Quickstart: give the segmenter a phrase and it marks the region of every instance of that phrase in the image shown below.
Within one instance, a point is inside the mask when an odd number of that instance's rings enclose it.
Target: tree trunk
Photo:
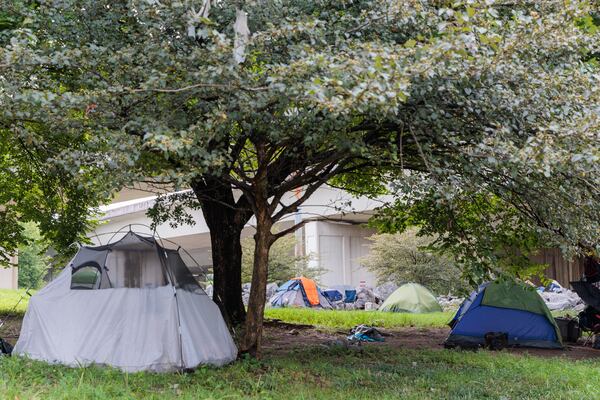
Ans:
[[[265,209],[260,211],[257,216],[257,231],[255,235],[255,245],[254,262],[251,289],[245,326],[245,331],[241,346],[241,352],[249,354],[254,357],[260,358],[264,315],[264,311],[266,300],[266,288],[268,276],[268,265],[269,251],[273,241],[273,236],[271,232],[272,223]]]
[[[241,243],[241,232],[252,215],[251,210],[239,207],[234,198],[232,188],[228,185],[222,183],[213,178],[206,178],[191,185],[201,205],[203,214],[210,231],[213,267],[213,299],[219,307],[228,325],[232,327],[243,324],[245,320],[246,313],[242,298],[242,286],[241,263],[242,252]]]
[[[223,225],[214,229],[210,228],[213,268],[213,299],[221,309],[227,323],[232,327],[243,324],[245,320],[246,313],[242,298],[242,288],[241,265],[242,250],[240,241],[241,231],[234,227]]]

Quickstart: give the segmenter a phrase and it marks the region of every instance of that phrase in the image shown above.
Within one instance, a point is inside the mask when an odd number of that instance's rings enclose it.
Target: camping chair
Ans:
[[[600,334],[600,311],[591,306],[587,306],[579,315],[579,325],[583,333],[588,334],[584,341],[584,346],[588,346],[594,335]]]
[[[579,315],[579,323],[583,332],[587,333],[587,337],[584,342],[584,346],[589,344],[595,334],[600,334],[600,290],[596,285],[595,281],[582,280],[571,282],[571,285],[576,293],[577,293],[587,306]]]
[[[592,343],[593,346],[593,342],[594,336],[600,334],[600,325],[596,325],[593,329],[587,330],[589,329],[583,329],[582,327],[582,338],[585,334],[584,342],[583,340],[583,346],[586,347]]]
[[[582,337],[584,333],[585,334],[584,343],[583,341],[583,346],[586,347],[589,345],[592,340],[594,336],[594,334],[592,331],[582,330]]]

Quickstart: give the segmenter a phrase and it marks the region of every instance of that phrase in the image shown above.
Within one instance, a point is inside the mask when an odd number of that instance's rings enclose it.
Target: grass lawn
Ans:
[[[477,353],[436,350],[405,350],[376,346],[366,348],[362,351],[314,346],[293,350],[287,354],[271,355],[262,361],[244,360],[220,369],[202,368],[190,374],[125,374],[109,368],[70,369],[17,358],[7,358],[0,361],[0,399],[163,399],[167,398],[188,399],[428,399],[594,399],[600,397],[600,361],[567,361],[560,358],[546,359],[481,351]]]
[[[24,293],[25,293],[25,290],[18,290],[0,289],[0,315],[5,314],[11,311]],[[29,296],[25,296],[21,302],[20,302],[15,311],[15,314],[22,315],[25,313],[29,299]],[[31,291],[30,293],[34,293],[36,291]]]
[[[354,311],[320,310],[289,308],[268,308],[265,312],[266,318],[277,319],[290,323],[313,325],[322,328],[342,329],[347,330],[358,324],[366,324],[383,328],[416,327],[439,327],[446,326],[454,314],[453,312],[424,314],[406,314],[371,311]],[[25,290],[6,290],[0,289],[0,315],[8,313],[14,306]],[[23,315],[26,309],[30,296],[26,296],[16,309],[16,313]]]
[[[455,312],[442,312],[426,314],[413,314],[367,311],[318,310],[291,308],[270,308],[265,310],[265,314],[266,318],[277,319],[290,323],[313,325],[318,327],[325,328],[342,329],[347,330],[358,324],[363,324],[385,328],[416,327],[442,327],[446,326],[453,316]]]
[[[453,399],[600,399],[600,359],[575,361],[561,356],[546,358],[503,352],[463,352],[444,350],[440,347],[424,349],[407,348],[403,341],[397,347],[387,343],[366,345],[359,349],[320,345],[319,341],[302,344],[285,339],[282,346],[272,346],[261,361],[246,359],[220,369],[205,367],[188,374],[155,374],[147,373],[127,374],[111,368],[92,367],[77,369],[51,365],[16,357],[0,357],[0,400],[9,399],[202,399]],[[394,329],[410,326],[421,328],[445,326],[453,313],[441,313],[418,315],[355,311],[321,311],[298,309],[268,309],[265,316],[290,323],[311,324],[326,329],[344,330],[361,323]],[[0,314],[8,312],[21,295],[13,291],[0,291]],[[26,305],[26,300],[17,309],[22,313]],[[300,339],[305,331],[294,337]],[[272,340],[269,333],[264,340]]]

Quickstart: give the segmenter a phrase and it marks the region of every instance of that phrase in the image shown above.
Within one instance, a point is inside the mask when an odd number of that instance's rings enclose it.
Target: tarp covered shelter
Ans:
[[[465,300],[450,323],[452,330],[445,344],[449,346],[469,347],[475,345],[485,345],[485,334],[491,332],[500,332],[508,334],[508,344],[514,346],[521,346],[545,348],[562,348],[562,339],[558,328],[552,315],[543,300],[535,290],[519,282],[508,280],[500,280],[482,285]]]
[[[595,283],[591,283],[583,280],[580,281],[574,281],[570,283],[573,289],[582,300],[585,304],[593,307],[600,310],[600,290]]]
[[[25,355],[34,359],[74,366],[93,364],[109,365],[127,371],[169,371],[192,368],[201,364],[222,365],[237,359],[237,350],[218,307],[204,292],[184,262],[178,250],[164,248],[152,237],[143,236],[130,231],[114,243],[96,247],[81,247],[77,254],[59,276],[31,298],[14,354]]]
[[[302,307],[325,308],[332,308],[331,304],[321,292],[315,281],[304,277],[298,277],[290,280],[280,286],[271,298],[269,302],[272,307]]]
[[[397,289],[387,298],[379,309],[381,311],[415,313],[420,313],[441,312],[442,309],[434,295],[425,287],[416,283],[405,283]]]

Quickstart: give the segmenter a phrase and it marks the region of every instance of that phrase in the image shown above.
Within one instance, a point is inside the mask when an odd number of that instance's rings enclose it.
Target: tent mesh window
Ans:
[[[71,289],[143,288],[154,288],[171,284],[177,288],[193,292],[204,293],[202,289],[180,256],[178,250],[166,249],[159,245],[154,238],[146,237],[129,232],[120,240],[112,244],[96,247],[85,247],[81,249],[73,261],[73,269],[71,281]]]
[[[93,289],[97,288],[97,285],[101,276],[100,269],[95,265],[83,265],[72,272],[71,289]]]
[[[190,271],[181,257],[178,251],[174,250],[165,250],[166,258],[166,265],[174,286],[191,292],[202,291],[200,286]]]

